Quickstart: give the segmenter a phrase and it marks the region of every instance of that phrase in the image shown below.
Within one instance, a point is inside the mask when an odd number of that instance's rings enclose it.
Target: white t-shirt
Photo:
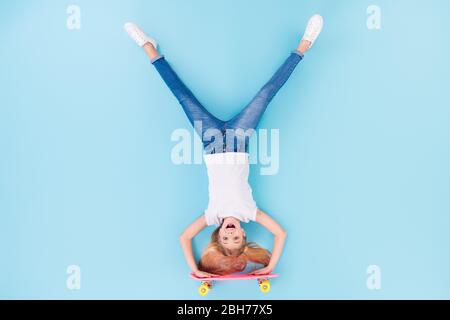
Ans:
[[[205,216],[207,225],[220,225],[225,217],[234,217],[243,222],[255,221],[256,217],[257,207],[252,195],[252,190],[248,182],[249,170],[249,157],[248,153],[240,152],[225,152],[227,153],[205,154],[204,158],[207,169],[209,181],[209,202],[208,207],[205,211]]]

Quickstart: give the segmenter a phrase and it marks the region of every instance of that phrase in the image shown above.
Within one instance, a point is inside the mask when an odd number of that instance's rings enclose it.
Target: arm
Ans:
[[[260,224],[264,227],[274,235],[274,243],[270,261],[268,265],[265,267],[252,272],[252,274],[267,274],[273,271],[281,255],[283,248],[286,236],[286,231],[274,220],[270,216],[258,209],[256,217],[256,222]]]
[[[206,221],[204,216],[202,215],[186,228],[186,230],[182,233],[180,237],[180,241],[186,261],[194,274],[199,277],[205,277],[212,276],[211,274],[198,270],[196,262],[193,255],[192,246],[192,239],[202,230],[207,227]]]

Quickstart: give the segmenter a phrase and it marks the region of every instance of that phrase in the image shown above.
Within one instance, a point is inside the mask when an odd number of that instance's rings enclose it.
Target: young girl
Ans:
[[[194,221],[181,235],[180,239],[186,260],[193,273],[199,277],[209,277],[216,274],[223,275],[243,271],[249,262],[264,265],[259,270],[253,270],[252,274],[269,274],[275,267],[280,257],[287,234],[280,225],[264,212],[258,209],[252,195],[252,190],[248,183],[249,167],[248,150],[249,138],[256,127],[268,105],[290,76],[307,51],[311,47],[322,30],[323,20],[320,15],[314,15],[309,21],[304,35],[300,43],[271,78],[244,109],[229,121],[221,121],[208,112],[179,78],[163,56],[158,52],[156,41],[146,35],[139,27],[132,23],[125,24],[125,30],[136,43],[144,49],[162,78],[178,100],[202,141],[205,150],[204,159],[207,169],[209,181],[209,203],[205,213]],[[274,235],[274,243],[272,253],[247,240],[246,233],[240,224],[254,221],[262,225]],[[193,255],[191,241],[199,232],[209,225],[217,226],[211,237],[211,241],[202,256],[197,266]]]

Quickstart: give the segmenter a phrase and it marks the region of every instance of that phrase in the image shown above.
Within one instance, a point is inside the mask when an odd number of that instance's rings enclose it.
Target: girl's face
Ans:
[[[219,243],[226,249],[230,251],[235,251],[241,248],[245,243],[245,231],[241,228],[239,220],[233,217],[228,217],[224,219],[218,235],[219,239]]]

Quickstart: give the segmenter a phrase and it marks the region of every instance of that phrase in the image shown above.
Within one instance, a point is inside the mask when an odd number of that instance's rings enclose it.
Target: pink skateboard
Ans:
[[[274,278],[280,276],[277,274],[258,275],[242,274],[237,274],[222,276],[217,276],[205,278],[199,278],[191,272],[190,277],[196,280],[201,281],[201,284],[198,290],[199,294],[203,296],[207,295],[209,291],[212,287],[214,281],[218,281],[241,280],[247,280],[256,279],[262,292],[266,293],[270,291],[270,285],[269,278]]]

